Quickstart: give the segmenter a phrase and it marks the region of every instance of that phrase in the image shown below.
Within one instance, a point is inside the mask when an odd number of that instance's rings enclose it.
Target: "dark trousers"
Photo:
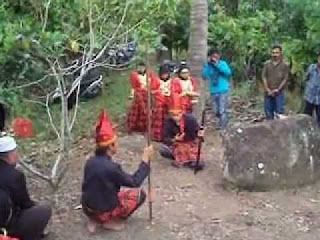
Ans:
[[[266,117],[267,120],[271,120],[274,119],[276,113],[277,114],[283,114],[285,110],[285,99],[283,91],[281,91],[275,96],[265,96],[264,101],[264,106]]]
[[[3,131],[5,126],[5,110],[4,105],[0,103],[0,131]]]
[[[161,144],[159,150],[159,152],[162,157],[167,158],[173,160],[174,160],[174,156],[173,151],[170,147],[164,144]]]
[[[305,105],[304,113],[308,115],[313,116],[313,115],[314,109],[316,113],[318,126],[320,127],[320,105],[316,105],[311,103],[307,101],[306,100]]]
[[[51,208],[48,206],[40,206],[38,205],[22,211],[14,222],[14,224],[11,228],[10,234],[15,237],[19,238],[21,240],[40,240],[44,230],[47,225],[49,220],[50,220],[51,214]]]

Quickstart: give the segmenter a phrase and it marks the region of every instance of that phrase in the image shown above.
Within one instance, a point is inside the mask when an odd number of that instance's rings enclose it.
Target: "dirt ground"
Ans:
[[[319,184],[299,189],[291,189],[283,191],[252,193],[254,192],[241,192],[235,189],[223,187],[222,180],[223,150],[219,134],[211,130],[206,133],[206,142],[203,150],[206,161],[206,169],[196,175],[188,169],[178,169],[171,166],[169,160],[161,158],[157,153],[152,163],[152,179],[155,201],[153,205],[154,218],[152,224],[148,220],[148,204],[143,205],[129,220],[126,229],[122,232],[110,232],[100,229],[94,237],[88,234],[85,227],[86,219],[81,210],[73,210],[79,203],[84,162],[86,158],[90,153],[94,144],[87,139],[83,139],[78,142],[79,148],[73,151],[70,171],[62,187],[56,196],[57,203],[52,220],[49,227],[51,233],[49,239],[59,239],[80,240],[84,239],[139,240],[151,239],[160,240],[271,240],[279,239],[284,240],[318,240],[320,231],[320,197]],[[129,172],[135,170],[141,159],[142,148],[145,144],[145,139],[140,135],[120,136],[120,151],[116,157]],[[31,193],[35,193],[34,198],[41,201],[48,201],[48,185],[36,179],[30,179]]]

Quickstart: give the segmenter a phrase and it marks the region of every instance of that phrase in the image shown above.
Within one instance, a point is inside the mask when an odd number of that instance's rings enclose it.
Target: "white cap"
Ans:
[[[13,138],[9,136],[2,136],[4,137],[0,137],[0,153],[5,153],[16,149],[17,145],[14,139],[15,138]]]

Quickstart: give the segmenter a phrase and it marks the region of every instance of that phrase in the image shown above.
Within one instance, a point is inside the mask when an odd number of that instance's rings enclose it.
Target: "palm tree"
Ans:
[[[189,45],[189,63],[191,68],[192,74],[200,80],[201,78],[202,67],[206,60],[207,56],[207,49],[208,27],[208,0],[191,0],[190,26]],[[198,109],[196,109],[196,114],[199,118],[201,114],[201,110],[204,106],[203,105],[205,100],[204,98],[205,94],[204,94],[206,90],[203,81],[199,81],[198,85],[200,89],[202,98],[200,99]]]

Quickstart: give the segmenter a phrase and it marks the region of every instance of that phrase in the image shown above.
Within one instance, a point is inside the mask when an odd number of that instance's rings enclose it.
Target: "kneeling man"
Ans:
[[[163,135],[163,143],[160,148],[160,154],[164,157],[173,159],[173,165],[177,167],[192,167],[190,168],[199,167],[201,170],[204,166],[203,160],[199,162],[199,166],[196,166],[199,143],[202,139],[204,134],[204,130],[201,130],[195,117],[191,114],[187,113],[183,113],[183,108],[181,102],[181,97],[176,94],[172,94],[170,103],[169,108],[169,116],[166,120],[164,124]]]
[[[123,171],[120,165],[113,161],[112,157],[117,153],[118,147],[118,141],[110,120],[105,111],[102,111],[96,126],[96,148],[95,155],[87,160],[84,171],[84,177],[82,187],[82,196],[81,200],[84,213],[89,217],[90,221],[88,225],[88,229],[90,233],[95,233],[97,225],[100,225],[106,229],[118,231],[124,229],[124,220],[128,218],[135,210],[143,204],[146,198],[146,194],[143,190],[139,189],[144,180],[149,174],[150,170],[149,163],[150,158],[153,153],[152,146],[145,148],[142,156],[142,160],[137,171],[132,175]],[[127,187],[133,189],[121,189],[121,187]]]

